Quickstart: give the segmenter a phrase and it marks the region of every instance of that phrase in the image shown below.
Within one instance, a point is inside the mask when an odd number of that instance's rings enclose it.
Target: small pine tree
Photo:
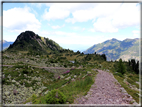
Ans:
[[[106,55],[104,54],[100,55],[102,56],[105,61],[106,61]]]
[[[131,59],[132,67],[132,68],[135,72],[135,68],[136,64],[135,59]]]
[[[129,67],[131,63],[130,64],[130,59],[129,62]]]
[[[138,75],[139,73],[139,61],[137,61],[135,68],[135,71]]]
[[[117,72],[121,72],[119,73],[124,74],[126,72],[125,67],[123,64],[122,59],[120,57],[118,64],[118,68]]]

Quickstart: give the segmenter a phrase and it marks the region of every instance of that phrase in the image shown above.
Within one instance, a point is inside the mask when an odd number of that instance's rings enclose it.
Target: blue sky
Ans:
[[[131,39],[140,37],[140,5],[137,3],[4,3],[3,6],[3,39],[7,41],[15,41],[18,35],[22,32],[27,31],[25,30],[30,30],[41,36],[46,37],[53,40],[58,43],[58,44],[64,48],[74,50],[78,50],[82,51],[85,50],[95,44],[97,44],[105,41],[109,39],[115,38],[119,40],[123,40],[127,38],[131,38]]]

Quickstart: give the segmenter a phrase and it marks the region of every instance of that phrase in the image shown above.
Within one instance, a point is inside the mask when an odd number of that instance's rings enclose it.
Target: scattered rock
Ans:
[[[39,89],[37,93],[39,94],[43,91],[40,90]]]
[[[26,60],[26,62],[29,62],[29,60]]]
[[[91,72],[89,71],[87,71],[87,74],[91,74]]]
[[[43,93],[46,94],[49,92],[49,91],[48,90]]]
[[[12,80],[12,82],[17,82],[14,80]]]
[[[136,81],[137,84],[139,84],[141,83]]]
[[[70,77],[69,77],[64,80],[68,80],[72,78]]]
[[[28,102],[25,104],[32,104],[32,102]]]
[[[41,87],[42,90],[46,89],[48,87],[43,87],[45,86]],[[32,88],[32,87],[31,86],[31,88]]]
[[[5,74],[3,74],[2,78],[4,79],[5,78]]]
[[[18,70],[18,68],[14,69],[17,70]]]
[[[60,78],[63,79],[65,77],[62,75],[60,75]]]
[[[19,94],[18,93],[18,92],[15,88],[13,91],[14,96],[15,95]]]
[[[10,93],[11,92],[7,91],[3,93],[7,96],[11,95],[10,94]]]
[[[75,81],[75,79],[73,78],[70,80]]]

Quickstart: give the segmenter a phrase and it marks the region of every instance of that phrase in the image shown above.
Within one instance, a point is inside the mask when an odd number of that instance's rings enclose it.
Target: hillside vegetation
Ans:
[[[139,60],[139,39],[135,38],[137,39],[126,39],[122,41],[120,41],[116,39],[113,38],[113,39],[105,41],[105,42],[98,44],[94,45],[85,51],[84,50],[84,54],[88,54],[95,53],[95,52],[99,54],[105,54],[107,58],[108,61],[113,60],[113,61],[118,60],[121,58],[126,61],[128,61],[130,59],[134,59]]]
[[[95,53],[93,54],[85,54],[78,51],[74,52],[71,50],[62,48],[55,42],[46,38],[41,37],[37,35],[30,31],[24,32],[26,33],[21,33],[13,44],[6,50],[2,52],[3,62],[2,80],[3,88],[3,103],[8,104],[24,104],[28,103],[33,104],[73,104],[75,98],[86,95],[89,90],[91,86],[95,81],[95,78],[98,72],[97,69],[100,69],[114,74],[115,77],[119,82],[136,101],[139,102],[139,84],[140,84],[138,75],[139,71],[139,63],[134,60],[130,60],[129,62],[125,62],[121,60],[113,62],[111,61],[106,61],[107,58],[105,54],[100,55]]]

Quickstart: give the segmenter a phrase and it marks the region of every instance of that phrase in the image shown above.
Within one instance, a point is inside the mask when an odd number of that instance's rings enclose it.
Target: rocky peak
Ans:
[[[17,38],[17,41],[25,40],[29,41],[29,39],[40,39],[40,37],[32,31],[24,31],[26,32],[22,32]]]

